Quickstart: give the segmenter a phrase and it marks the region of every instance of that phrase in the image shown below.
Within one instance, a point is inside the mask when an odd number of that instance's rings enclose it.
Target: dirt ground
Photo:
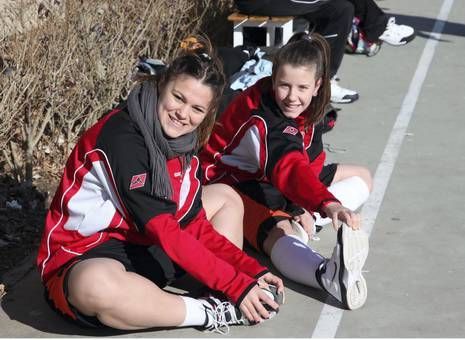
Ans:
[[[0,176],[0,285],[2,282],[2,275],[17,266],[20,262],[37,249],[41,236],[46,209],[48,194],[45,185],[41,184],[42,189],[35,187],[29,187],[19,184],[10,177]]]

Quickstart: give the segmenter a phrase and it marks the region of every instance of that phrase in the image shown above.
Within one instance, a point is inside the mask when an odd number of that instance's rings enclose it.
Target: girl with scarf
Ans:
[[[109,113],[83,134],[68,159],[62,178],[47,215],[37,260],[47,299],[53,308],[80,324],[92,327],[106,326],[118,329],[131,330],[156,327],[197,326],[210,331],[227,332],[230,325],[257,323],[274,315],[278,307],[276,296],[284,291],[282,281],[213,229],[212,223],[221,230],[228,230],[228,225],[236,223],[242,228],[242,208],[240,198],[226,185],[211,186],[202,194],[200,163],[195,153],[206,140],[214,121],[214,116],[224,84],[224,76],[208,41],[204,40],[201,48],[184,51],[162,72],[139,83],[130,93],[127,101]],[[168,293],[161,289],[184,271],[209,287],[224,294],[229,300],[222,300],[212,295],[198,299]],[[234,224],[235,239],[241,239]]]

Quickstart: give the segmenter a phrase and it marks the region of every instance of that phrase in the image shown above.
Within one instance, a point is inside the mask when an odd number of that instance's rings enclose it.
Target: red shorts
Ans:
[[[248,243],[257,250],[263,252],[263,243],[267,237],[271,229],[280,221],[290,219],[294,216],[304,213],[303,209],[293,204],[289,201],[275,188],[269,183],[252,181],[236,184],[235,188],[242,199],[244,207],[244,236]]]

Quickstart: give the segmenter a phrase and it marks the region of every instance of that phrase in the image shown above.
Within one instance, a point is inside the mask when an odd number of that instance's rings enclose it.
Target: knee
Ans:
[[[296,234],[291,225],[289,220],[282,220],[277,223],[269,232],[263,243],[263,249],[266,254],[270,256],[271,255],[271,251],[275,243],[282,237],[289,235],[296,235]]]
[[[71,273],[68,282],[68,299],[71,304],[83,313],[94,315],[98,314],[102,311],[110,308],[118,302],[118,296],[120,296],[120,291],[118,274],[111,270],[106,270],[101,268],[94,268],[76,268]]]
[[[369,192],[371,192],[372,191],[373,181],[371,173],[367,168],[363,167],[361,167],[359,175],[366,184],[368,188]]]
[[[221,184],[221,190],[223,195],[224,203],[225,206],[233,210],[234,210],[235,213],[243,215],[244,211],[244,208],[242,199],[240,196],[234,189],[227,185],[223,184]]]

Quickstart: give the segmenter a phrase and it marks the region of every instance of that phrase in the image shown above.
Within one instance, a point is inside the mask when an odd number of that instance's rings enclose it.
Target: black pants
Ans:
[[[281,16],[300,16],[311,22],[316,32],[328,37],[326,38],[330,46],[331,51],[330,62],[330,76],[335,75],[341,64],[345,48],[346,40],[350,30],[354,13],[354,7],[348,0],[312,0],[295,2],[291,0],[236,0],[235,2],[238,9],[241,13],[252,15]]]
[[[388,21],[388,17],[377,5],[374,0],[347,0],[353,4],[355,10],[353,15],[360,19],[360,26],[363,30],[368,40],[376,42],[385,29]]]

